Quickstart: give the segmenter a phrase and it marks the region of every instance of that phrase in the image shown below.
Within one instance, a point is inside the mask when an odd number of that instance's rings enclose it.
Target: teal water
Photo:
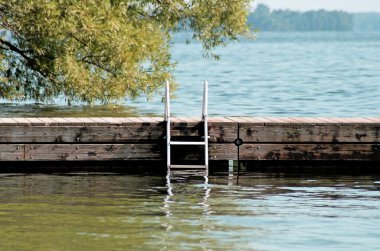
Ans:
[[[310,32],[312,33],[259,33],[256,40],[230,44],[226,47],[215,50],[221,57],[220,61],[205,60],[200,57],[201,53],[200,44],[191,44],[189,48],[184,42],[173,46],[174,58],[179,62],[176,74],[180,86],[177,93],[178,99],[173,102],[172,109],[180,115],[199,114],[201,99],[201,84],[202,79],[208,79],[210,84],[210,113],[214,115],[277,116],[379,116],[380,110],[378,98],[380,94],[380,33]],[[157,113],[162,108],[158,105]],[[189,111],[188,107],[196,107]],[[143,108],[149,110],[149,105]]]
[[[200,44],[194,43],[187,45],[184,38],[186,34],[177,35],[172,50],[174,59],[178,64],[175,74],[179,87],[176,93],[177,99],[173,101],[172,109],[176,115],[187,116],[199,115],[201,110],[202,80],[207,79],[210,85],[209,103],[209,114],[214,115],[275,116],[337,116],[341,117],[362,116],[379,116],[380,112],[379,98],[380,92],[380,33],[340,32],[308,32],[303,33],[259,33],[254,41],[244,40],[239,43],[230,43],[227,47],[219,48],[215,52],[221,56],[220,62],[203,58]],[[4,104],[0,105],[2,116],[103,116],[120,116],[163,115],[163,107],[161,98],[157,97],[148,103],[144,97],[132,102],[127,101],[120,106],[110,109],[103,107],[86,108],[80,107],[67,108],[59,99],[57,105],[24,105]]]
[[[314,176],[250,173],[238,177],[234,174],[226,175],[210,176],[208,181],[201,177],[178,176],[167,179],[162,176],[143,176],[104,174],[50,175],[36,174],[30,175],[4,174],[0,176],[0,250],[262,250],[279,250],[283,251],[304,250],[380,250],[380,176]]]

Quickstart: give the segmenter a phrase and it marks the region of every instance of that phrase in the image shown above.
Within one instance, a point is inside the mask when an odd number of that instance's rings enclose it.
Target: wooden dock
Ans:
[[[209,122],[209,157],[211,161],[229,160],[282,161],[300,161],[321,160],[336,161],[340,160],[349,161],[380,161],[380,118],[280,118],[258,117],[210,117]],[[60,161],[74,161],[78,162],[95,161],[164,160],[166,156],[165,149],[165,123],[161,117],[95,118],[0,118],[0,161],[15,162]],[[181,117],[172,118],[171,134],[174,137],[189,138],[203,136],[203,128],[199,118]],[[173,149],[173,161],[181,162],[202,159],[202,151],[200,147],[178,146]],[[234,143],[239,137],[244,143],[238,148]]]

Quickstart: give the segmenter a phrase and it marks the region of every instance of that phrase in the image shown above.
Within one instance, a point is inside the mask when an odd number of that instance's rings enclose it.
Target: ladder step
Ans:
[[[207,171],[204,169],[172,169],[174,170],[170,170],[170,174],[172,177],[176,177],[178,175],[179,177],[183,177],[184,175],[189,176],[207,176]]]
[[[170,168],[173,169],[206,169],[206,166],[204,165],[171,165]]]
[[[170,141],[170,145],[205,145],[205,142],[196,142],[180,141]]]

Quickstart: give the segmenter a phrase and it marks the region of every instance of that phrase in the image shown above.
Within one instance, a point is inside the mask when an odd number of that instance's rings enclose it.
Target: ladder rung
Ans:
[[[171,165],[170,168],[173,169],[204,169],[207,167],[204,165]]]
[[[205,142],[195,142],[179,141],[170,141],[170,145],[205,145]]]

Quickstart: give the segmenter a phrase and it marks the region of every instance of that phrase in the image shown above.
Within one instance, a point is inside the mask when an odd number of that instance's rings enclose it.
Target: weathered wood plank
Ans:
[[[47,124],[45,125],[47,126],[58,126],[58,122],[57,122],[50,118],[40,118],[38,119],[42,121]]]
[[[24,160],[24,145],[20,144],[0,144],[0,161],[20,161]],[[1,172],[1,167],[0,170]]]
[[[79,142],[96,143],[138,142],[150,142],[157,143],[157,141],[163,138],[165,128],[156,126],[117,126],[113,125],[111,126],[81,126],[83,127],[75,126],[48,126],[42,127],[35,126],[31,127],[23,126],[2,126],[0,129],[0,142],[5,143],[25,143],[29,142],[48,143],[60,142],[71,143]]]
[[[19,124],[17,125],[21,125],[19,126],[25,125],[30,126],[31,124],[31,122],[24,118],[11,118],[14,120]]]
[[[164,138],[166,134],[164,124],[158,125],[134,125],[120,126],[115,125],[109,126],[1,126],[0,131],[0,142],[5,143],[26,143],[30,142],[47,143],[61,142],[70,143],[81,142],[86,143],[99,143],[146,142],[156,143]],[[212,123],[209,127],[210,142],[232,142],[236,139],[237,131],[237,125],[233,123],[226,124],[220,123]],[[203,125],[199,124],[191,126],[180,124],[174,124],[171,131],[172,136],[203,136]]]
[[[268,120],[263,118],[257,117],[252,118],[254,117],[250,118],[247,121],[246,119],[247,123],[254,125],[260,125],[264,126],[267,121],[268,123]]]
[[[162,155],[159,146],[155,144],[27,144],[25,147],[25,160],[30,161],[96,161],[119,160],[152,160],[161,159]]]
[[[58,123],[58,125],[63,126],[70,126],[71,124],[71,122],[70,122],[64,118],[59,118],[53,117],[55,118],[49,118]]]
[[[347,126],[329,125],[319,126],[307,125],[297,126],[293,125],[289,126],[285,125],[269,126],[258,126],[247,124],[240,124],[240,129],[239,134],[244,142],[277,142],[281,143],[294,142],[316,142],[335,143],[340,142],[363,143],[380,142],[380,126],[363,125]]]
[[[170,120],[171,120],[171,124],[178,123],[185,123],[185,121],[177,117],[171,117]]]
[[[186,123],[190,122],[188,118],[186,117],[172,117],[173,122]]]
[[[236,123],[236,122],[226,117],[210,117],[208,121],[210,122],[208,123],[215,123],[213,122],[220,123],[218,122],[229,123]],[[201,120],[199,117],[199,121]]]
[[[97,161],[120,160],[163,160],[165,157],[163,147],[156,144],[27,144],[23,145],[11,144],[0,144],[0,161]],[[380,160],[380,144],[245,144],[240,147],[240,160],[316,160],[345,160],[349,161],[353,160],[376,161]],[[209,153],[210,160],[237,160],[237,147],[232,144],[210,144]],[[179,161],[198,160],[202,158],[202,150],[199,148],[183,147],[173,149],[173,160]]]
[[[194,124],[201,123],[202,119],[201,117],[187,117],[186,120],[189,124]]]
[[[356,123],[357,124],[377,124],[375,123],[369,119],[365,118],[350,118],[349,120]]]
[[[305,124],[310,125],[308,124],[313,125],[324,125],[328,124],[328,123],[320,118],[312,117],[302,117],[298,119],[303,119],[305,122]]]
[[[211,143],[209,146],[209,159],[212,160],[237,160],[238,158],[238,154],[237,149],[238,151],[238,147],[233,144],[234,143],[225,144]]]
[[[271,122],[265,122],[265,125],[290,125],[290,123],[289,119],[278,117],[265,117],[265,119],[267,119]]]
[[[69,123],[70,121],[70,125],[75,126],[82,126],[86,123],[85,122],[78,118],[65,117],[65,121],[66,119]]]
[[[294,117],[290,118],[294,121],[291,122],[291,125],[303,125],[308,124],[306,119],[301,117]]]
[[[380,123],[380,118],[377,118],[372,117],[368,118],[365,118],[375,123]]]
[[[143,122],[143,120],[137,117],[130,117],[126,118],[123,118],[122,123],[124,125],[141,125]]]
[[[153,117],[139,117],[139,119],[141,119],[143,124],[150,124],[155,125],[160,123],[163,122],[163,118]]]
[[[97,124],[98,123],[90,118],[80,117],[75,119],[77,119],[77,121],[73,120],[71,121],[68,119],[70,118],[65,118],[65,119],[70,121],[70,122],[71,122],[73,123],[71,124],[76,126],[82,124],[86,126],[96,126]]]
[[[240,147],[240,159],[243,160],[331,160],[366,160],[371,161],[376,160],[380,160],[380,145],[376,144],[245,144]],[[217,145],[215,147],[221,147],[223,146]]]
[[[110,124],[111,123],[101,118],[95,117],[91,117],[90,119],[95,122],[97,126],[109,126]]]
[[[351,120],[344,118],[338,118],[337,120],[343,125],[349,126],[348,125],[352,126],[358,124],[356,123]]]
[[[171,123],[172,125],[177,124],[186,125],[192,127],[190,126],[195,126],[199,124],[200,123],[202,123],[202,119],[199,117],[175,117],[174,120],[170,121],[173,123]]]
[[[247,122],[244,118],[240,117],[225,117],[228,119],[232,121],[233,122],[238,123],[242,123]]]
[[[38,118],[25,118],[28,122],[29,120],[30,125],[33,126],[45,126],[47,125],[46,122],[43,121]]]
[[[19,123],[15,120],[11,118],[1,118],[2,123],[6,125],[13,126],[17,126],[18,124]]]
[[[2,119],[4,118],[0,118],[0,126],[6,125],[6,122]]]
[[[122,125],[123,123],[124,122],[119,119],[121,118],[106,117],[102,117],[102,119],[108,122],[112,125]],[[130,121],[129,119],[125,119],[124,121],[128,120],[127,121],[129,122]]]
[[[221,123],[214,122],[210,124],[209,125],[209,133],[210,139],[209,137],[209,142],[216,143],[229,143],[233,142],[237,139],[238,133],[238,124],[236,123],[230,123],[232,122],[227,123],[219,122]]]
[[[164,150],[165,147],[157,144],[25,144],[25,161],[97,161],[122,160],[164,160],[166,157]],[[203,149],[201,147],[187,146],[185,147],[179,146],[172,149],[172,161],[179,163],[191,160],[202,160]],[[211,159],[219,159],[215,156],[212,156]],[[231,153],[234,157],[236,154]]]
[[[166,157],[163,145],[153,144],[0,144],[0,161],[106,161],[129,160],[164,160]],[[203,151],[202,147],[196,146],[180,146],[172,148],[172,161],[178,163],[183,163],[187,161],[198,161],[203,159]],[[210,147],[210,160],[228,160],[237,158],[236,146],[226,148],[226,146],[232,146],[232,144],[212,144]]]
[[[151,119],[155,119],[156,121],[160,123],[164,122],[164,117],[150,117]]]
[[[316,125],[341,125],[342,123],[342,121],[337,118],[330,118],[320,117],[322,118],[317,118],[322,122],[317,122]]]

